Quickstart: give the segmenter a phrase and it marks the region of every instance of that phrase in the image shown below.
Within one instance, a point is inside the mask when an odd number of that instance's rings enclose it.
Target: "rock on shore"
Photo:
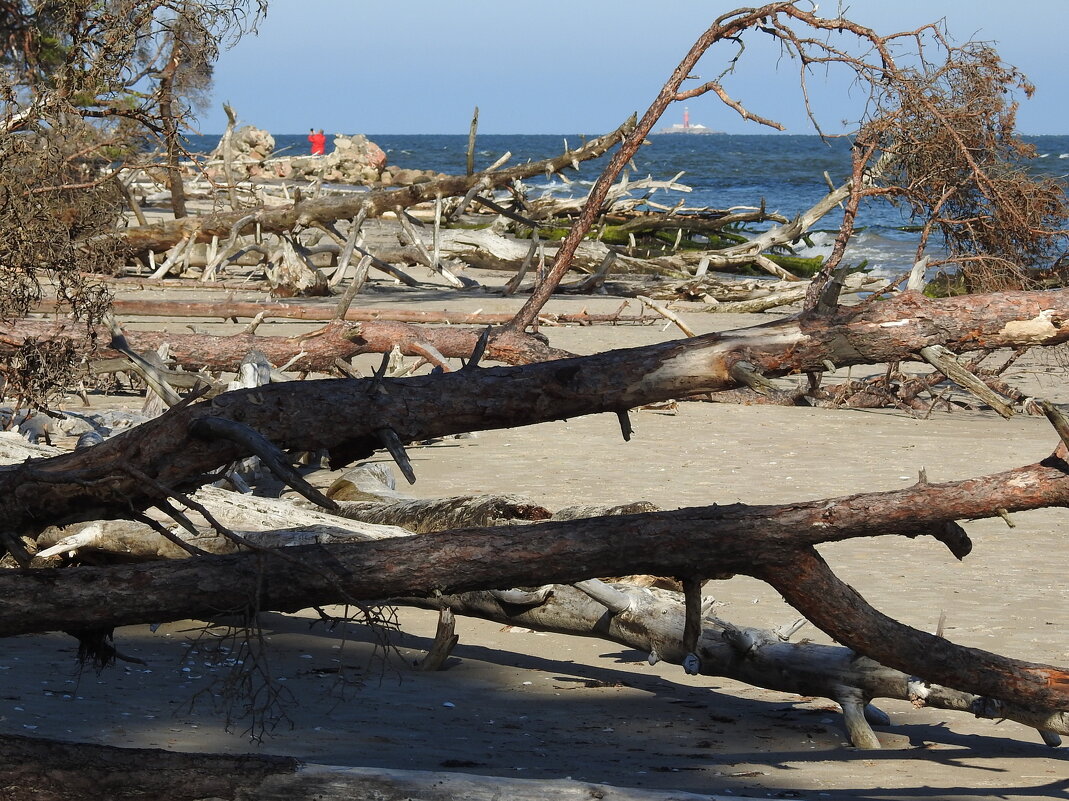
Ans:
[[[329,183],[377,186],[407,185],[435,179],[439,174],[432,171],[416,170],[388,166],[385,151],[362,134],[351,135],[335,134],[330,152],[322,156],[285,156],[272,158],[276,140],[266,131],[249,125],[235,130],[231,140],[233,169],[237,180],[264,179],[322,180]],[[223,153],[221,144],[210,156],[212,175],[218,175],[222,172]]]

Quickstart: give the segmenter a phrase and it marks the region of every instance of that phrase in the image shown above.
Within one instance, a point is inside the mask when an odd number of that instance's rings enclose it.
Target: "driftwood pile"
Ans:
[[[782,265],[784,252],[850,192],[844,184],[792,221],[764,210],[653,209],[645,194],[666,185],[620,179],[621,170],[658,117],[651,113],[556,159],[386,189],[330,195],[306,186],[284,202],[244,208],[228,193],[232,210],[129,228],[108,237],[140,265],[131,271],[144,286],[178,273],[203,285],[262,279],[276,297],[340,294],[323,328],[297,338],[262,336],[255,331],[267,315],[323,315],[296,301],[262,306],[116,302],[113,313],[253,317],[247,328],[228,336],[124,330],[110,319],[93,332],[107,347],[83,351],[95,370],[136,373],[168,410],[112,437],[98,429],[71,453],[20,452],[5,438],[8,464],[0,468],[0,533],[11,569],[0,571],[0,636],[55,630],[71,632],[101,661],[123,657],[110,629],[134,623],[213,618],[225,609],[248,621],[259,611],[384,602],[439,609],[443,624],[429,667],[449,654],[452,613],[612,640],[700,675],[730,676],[761,687],[826,697],[839,703],[851,741],[860,748],[880,747],[871,724],[888,722],[872,701],[885,697],[1033,726],[1051,746],[1069,731],[1069,671],[962,646],[886,618],[837,577],[816,552],[820,543],[885,535],[932,536],[960,560],[973,546],[958,521],[1069,503],[1069,422],[1053,404],[1018,393],[1000,377],[1020,351],[1069,342],[1069,291],[1025,292],[931,300],[917,292],[917,274],[901,290],[887,286],[855,305],[840,304],[842,294],[873,289],[864,276],[838,275],[810,286]],[[299,455],[341,468],[385,449],[409,481],[415,478],[406,447],[429,439],[605,412],[616,415],[624,440],[631,436],[629,408],[693,398],[788,403],[889,403],[918,413],[930,411],[949,380],[1006,417],[1022,408],[1047,414],[1061,443],[1049,459],[995,475],[886,492],[755,507],[740,504],[662,511],[645,505],[554,511],[517,496],[423,500],[406,499],[385,476],[360,468],[323,492],[294,467]],[[372,271],[404,285],[486,292],[470,270],[487,266],[513,274],[499,292],[524,297],[522,309],[504,319],[353,308]],[[721,620],[702,602],[702,582],[737,574],[761,578],[842,646],[789,643],[792,630],[762,631]],[[685,339],[580,357],[553,347],[536,329],[553,324],[643,324],[654,318],[678,324]],[[599,155],[623,143],[581,207],[526,198],[522,182]],[[751,327],[697,337],[664,301],[681,298],[714,310],[749,311],[805,300],[803,311]],[[613,315],[550,316],[542,310],[551,293],[611,291],[635,298]],[[67,321],[26,319],[0,325],[0,357],[29,341],[84,340]],[[888,365],[878,380],[825,384],[826,376],[853,365]],[[305,499],[254,498],[242,490],[270,480]],[[747,265],[776,279],[729,281],[709,273]],[[383,363],[371,376],[357,377],[351,359],[381,352]],[[721,235],[736,221],[769,226],[740,242]],[[246,776],[271,783],[263,774],[294,773],[292,766],[255,762]],[[452,226],[477,206],[489,212],[478,231]],[[573,224],[558,246],[542,235],[562,218]],[[415,356],[430,372],[402,375],[397,359]],[[387,216],[396,245],[367,236]],[[899,366],[908,360],[932,367],[930,375],[908,377]],[[94,769],[115,758],[109,751],[81,750]],[[700,237],[718,245],[699,252],[682,246]],[[1010,354],[986,371],[979,359],[996,352]],[[54,745],[56,764],[67,764],[71,752]],[[583,273],[571,286],[561,281],[571,268]],[[619,580],[636,574],[658,577],[655,582]]]

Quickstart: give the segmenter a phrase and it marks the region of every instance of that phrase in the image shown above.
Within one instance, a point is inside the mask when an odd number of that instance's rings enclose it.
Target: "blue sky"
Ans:
[[[718,0],[536,0],[407,0],[402,4],[360,0],[270,0],[270,11],[257,36],[248,36],[223,54],[217,67],[212,105],[200,113],[200,131],[219,134],[226,123],[220,104],[229,100],[242,121],[282,135],[321,127],[329,133],[467,133],[473,108],[479,106],[481,133],[598,134],[612,129],[633,111],[643,112],[690,46],[717,16],[745,4]],[[944,16],[956,42],[978,39],[995,42],[1004,60],[1021,68],[1038,87],[1032,100],[1023,102],[1018,121],[1023,134],[1069,134],[1069,89],[1062,67],[1069,0],[855,0],[847,5],[847,17],[885,33],[910,29]],[[739,71],[725,81],[731,94],[756,112],[785,124],[789,133],[812,133],[799,101],[796,65],[752,44]],[[823,124],[831,130],[862,113],[863,93],[843,83],[817,77],[810,86]],[[711,96],[689,101],[691,120],[732,133],[768,133],[772,130],[745,122]],[[700,63],[698,72],[707,80],[718,73],[721,60]],[[837,0],[824,0],[820,13],[834,17]],[[678,122],[683,109],[673,106],[663,122]]]

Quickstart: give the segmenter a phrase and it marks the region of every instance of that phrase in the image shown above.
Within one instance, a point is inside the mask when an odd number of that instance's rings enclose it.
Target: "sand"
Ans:
[[[286,754],[316,763],[432,770],[539,779],[568,777],[623,786],[764,798],[879,799],[1064,798],[1069,784],[1069,751],[1050,749],[1027,727],[882,700],[893,724],[878,731],[883,751],[859,751],[849,746],[834,703],[757,689],[730,680],[687,676],[679,666],[646,663],[646,655],[596,640],[535,633],[471,619],[458,620],[460,643],[441,673],[413,671],[434,633],[433,613],[401,609],[385,652],[366,626],[327,631],[312,615],[262,614],[269,671],[291,696],[283,720],[257,743],[246,735],[247,717],[228,726],[225,710],[215,709],[233,651],[214,656],[193,622],[123,628],[115,637],[123,650],[149,663],[78,672],[72,639],[63,635],[12,637],[0,659],[0,731],[125,746]],[[963,411],[918,420],[902,413],[681,403],[674,412],[633,412],[634,439],[624,444],[613,415],[599,415],[437,443],[411,452],[419,481],[408,491],[419,497],[488,492],[521,493],[553,509],[580,502],[619,503],[645,499],[666,508],[713,503],[774,503],[904,487],[924,468],[932,482],[969,477],[1034,462],[1052,451],[1056,436],[1043,418]],[[820,549],[838,572],[880,609],[906,623],[931,631],[945,612],[945,635],[956,642],[1042,663],[1069,664],[1062,511],[1048,510],[1014,516],[1015,529],[998,520],[966,523],[976,549],[960,564],[933,540],[892,538],[846,542]],[[740,624],[780,626],[798,615],[759,581],[737,578],[707,586],[721,616]],[[658,326],[546,328],[553,345],[584,353],[680,337],[679,331]],[[360,304],[401,303],[428,308],[514,310],[521,301],[476,293],[413,292],[375,285]],[[1057,401],[1066,401],[1057,364],[1033,361],[1013,371],[1012,382]],[[690,314],[686,320],[701,333],[765,321],[773,317]],[[552,301],[557,309],[615,310],[619,298],[565,298]],[[168,321],[170,329],[234,330],[212,321]],[[273,321],[259,333],[293,333],[313,326]],[[826,643],[825,635],[808,626],[798,636]]]

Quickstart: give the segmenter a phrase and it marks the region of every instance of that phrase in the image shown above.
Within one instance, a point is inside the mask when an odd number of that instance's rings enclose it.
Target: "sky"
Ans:
[[[407,0],[403,3],[362,0],[272,0],[257,35],[247,35],[219,58],[211,104],[198,114],[201,133],[221,133],[227,122],[221,104],[229,101],[243,124],[251,124],[275,134],[294,134],[321,127],[329,134],[468,134],[473,109],[478,106],[480,134],[599,134],[614,129],[635,110],[642,114],[695,40],[720,15],[744,5],[733,0],[450,0]],[[1062,68],[1069,0],[855,0],[844,4],[847,17],[883,33],[908,30],[944,17],[949,35],[958,43],[979,39],[995,44],[1005,62],[1018,66],[1038,88],[1032,100],[1023,100],[1017,127],[1024,134],[1069,134],[1069,84]],[[750,43],[735,73],[723,81],[730,94],[754,112],[784,124],[788,133],[814,133],[799,97],[797,64],[758,42]],[[811,79],[810,92],[823,128],[832,133],[861,115],[865,93],[833,75],[818,74]],[[771,129],[746,121],[711,95],[687,101],[691,120],[728,133],[773,133]],[[695,70],[704,81],[715,77],[733,53],[724,48],[710,52]],[[676,104],[663,117],[664,125],[682,121],[682,106]],[[839,0],[823,0],[817,11],[835,17]]]

